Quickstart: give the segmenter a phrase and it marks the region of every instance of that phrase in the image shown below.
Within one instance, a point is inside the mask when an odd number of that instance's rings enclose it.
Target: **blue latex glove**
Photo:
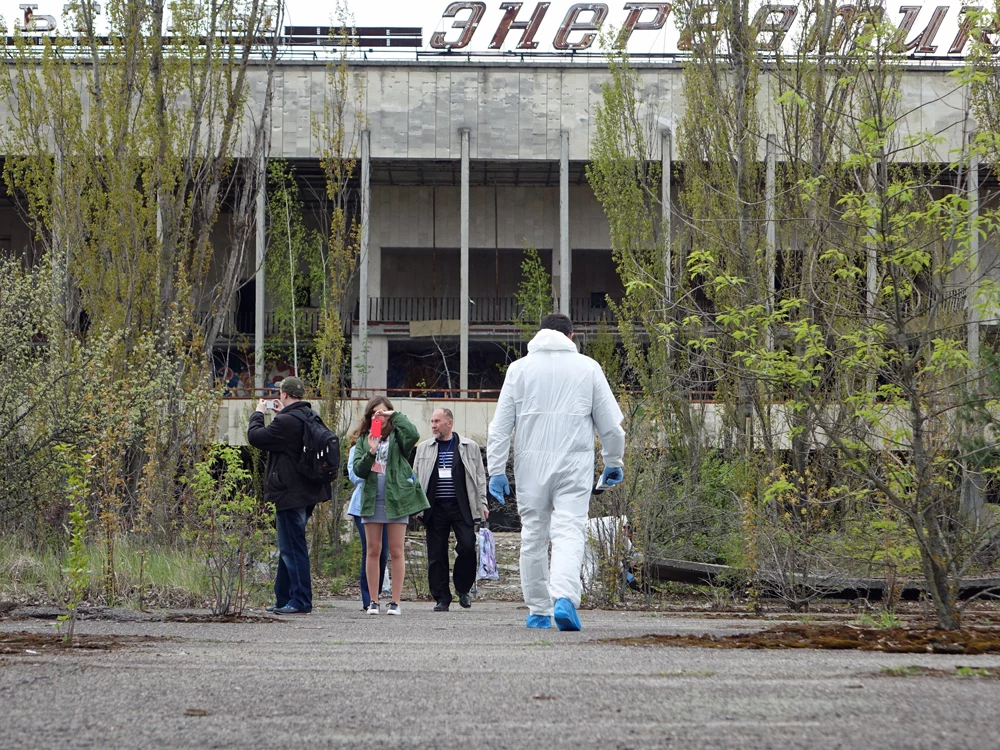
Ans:
[[[505,475],[498,475],[490,477],[488,486],[490,494],[501,504],[505,504],[505,497],[511,495],[511,489],[508,481]]]
[[[600,484],[608,486],[614,486],[620,484],[624,478],[623,470],[619,467],[606,467],[603,472],[601,477]]]

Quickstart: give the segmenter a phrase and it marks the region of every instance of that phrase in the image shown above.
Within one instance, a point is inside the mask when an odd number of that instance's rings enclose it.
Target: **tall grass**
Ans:
[[[139,606],[140,600],[149,605],[201,606],[211,596],[204,557],[195,550],[181,547],[146,547],[144,562],[141,547],[127,538],[119,538],[115,544],[115,604],[119,606]],[[63,572],[65,551],[50,545],[32,545],[13,535],[2,535],[0,539],[0,598],[62,603],[66,590],[66,581]],[[104,545],[90,542],[87,546],[89,577],[86,600],[90,604],[107,604],[106,582],[103,578],[106,550]],[[267,580],[269,575],[262,572],[253,577]]]

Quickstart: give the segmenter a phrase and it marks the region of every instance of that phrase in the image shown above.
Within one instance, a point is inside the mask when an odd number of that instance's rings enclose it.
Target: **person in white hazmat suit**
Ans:
[[[487,454],[490,494],[503,504],[511,491],[505,473],[512,433],[516,430],[514,467],[519,513],[522,521],[520,567],[523,596],[529,610],[527,627],[550,628],[553,616],[559,630],[580,630],[581,626],[576,610],[581,600],[581,571],[590,498],[593,486],[595,429],[600,438],[605,469],[600,484],[611,486],[622,482],[625,433],[620,424],[624,418],[598,362],[579,353],[572,339],[572,321],[563,314],[546,315],[538,332],[528,345],[528,355],[509,366],[488,435]]]

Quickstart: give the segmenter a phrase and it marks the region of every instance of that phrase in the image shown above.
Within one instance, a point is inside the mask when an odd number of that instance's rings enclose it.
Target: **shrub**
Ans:
[[[245,603],[246,576],[255,560],[263,558],[272,504],[259,504],[253,492],[252,473],[245,468],[239,449],[229,446],[215,446],[209,450],[206,459],[196,464],[192,476],[184,480],[191,488],[198,503],[196,510],[198,522],[188,534],[205,556],[213,597],[212,612],[217,615],[241,614]]]

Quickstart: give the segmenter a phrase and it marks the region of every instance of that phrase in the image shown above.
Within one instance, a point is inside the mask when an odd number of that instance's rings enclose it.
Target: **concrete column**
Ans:
[[[877,272],[877,249],[875,239],[878,227],[872,224],[868,230],[871,241],[868,246],[867,255],[866,288],[866,308],[867,324],[872,325],[875,319],[875,310],[877,299],[877,285],[878,281]],[[876,190],[880,176],[878,172],[880,165],[876,163],[871,169],[872,191]],[[874,381],[871,381],[867,389],[870,393],[874,387]]]
[[[981,271],[979,245],[979,235],[976,229],[979,213],[979,169],[980,157],[974,154],[970,159],[968,178],[968,191],[971,231],[969,243],[969,280],[966,287],[967,327],[968,349],[970,358],[974,366],[978,368],[980,356],[980,321],[982,314],[980,307],[979,291]]]
[[[561,136],[560,161],[560,181],[559,262],[560,271],[559,284],[559,312],[571,317],[571,281],[572,263],[569,239],[569,176],[568,172],[569,136],[568,131],[562,131]]]
[[[52,281],[52,305],[59,313],[63,326],[60,336],[68,336],[69,332],[76,329],[76,322],[70,319],[70,254],[67,234],[62,234],[66,227],[57,215],[52,233],[53,264]],[[54,182],[58,196],[57,205],[62,206],[67,205],[63,180],[63,159],[61,149],[57,148],[55,152],[55,169]]]
[[[461,151],[460,226],[461,259],[460,264],[460,388],[464,397],[468,388],[469,330],[469,279],[470,233],[469,229],[470,135],[470,130],[464,127],[461,131]]]
[[[361,133],[361,228],[359,262],[359,323],[358,350],[352,350],[352,379],[354,387],[369,388],[369,334],[368,330],[369,300],[370,226],[371,191],[370,178],[370,131],[366,129]]]
[[[971,154],[968,175],[968,192],[970,219],[969,262],[969,276],[966,288],[967,326],[968,350],[973,372],[970,384],[977,391],[981,391],[980,360],[980,329],[982,316],[980,290],[982,271],[982,259],[980,255],[980,240],[977,228],[980,206],[980,184],[979,174],[980,158],[978,154]],[[963,473],[961,489],[961,506],[965,514],[977,523],[981,521],[984,504],[985,478],[981,472],[971,468],[967,462],[963,462]],[[975,141],[975,132],[969,134],[970,145]]]
[[[383,335],[369,336],[368,342],[367,355],[368,368],[367,373],[367,387],[372,390],[383,391],[387,388],[387,382],[389,347],[389,339]]]
[[[776,267],[776,214],[775,197],[776,167],[776,137],[769,133],[766,137],[765,188],[766,253],[767,310],[772,313],[775,307]],[[774,329],[769,325],[766,333],[767,351],[773,350],[774,342]]]
[[[672,290],[673,283],[672,274],[672,239],[671,230],[672,208],[671,197],[672,161],[672,133],[669,128],[663,130],[661,134],[661,207],[662,211],[661,232],[663,238],[664,256],[664,272],[665,298],[668,304],[672,304],[673,297]]]
[[[266,157],[262,152],[258,166],[260,178],[256,198],[256,211],[255,288],[255,345],[254,352],[255,374],[255,388],[260,389],[264,387],[264,374],[265,292],[266,207]]]

